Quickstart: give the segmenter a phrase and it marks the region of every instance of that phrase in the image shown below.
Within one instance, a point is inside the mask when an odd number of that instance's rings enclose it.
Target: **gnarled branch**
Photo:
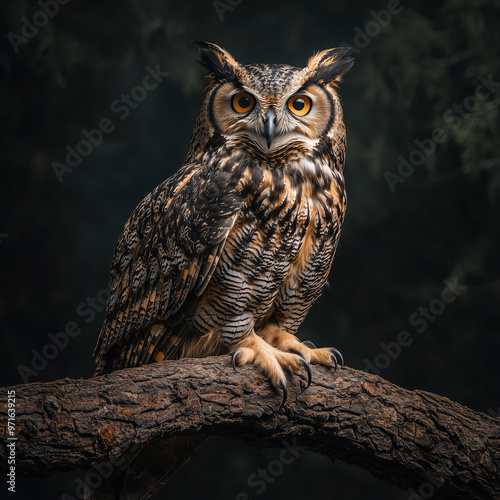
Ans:
[[[260,447],[281,447],[283,440],[295,440],[302,447],[365,469],[380,478],[405,489],[413,488],[417,492],[428,482],[435,488],[434,498],[477,498],[488,499],[500,497],[500,420],[471,410],[446,398],[422,391],[409,391],[373,375],[347,368],[339,369],[336,373],[323,367],[312,366],[313,384],[301,393],[305,380],[295,376],[290,382],[288,404],[279,412],[281,397],[253,366],[243,366],[235,373],[230,367],[229,356],[164,362],[84,380],[63,379],[48,383],[35,383],[3,389],[16,391],[16,474],[27,477],[43,477],[59,471],[90,467],[93,461],[115,460],[131,447],[183,435],[218,435],[229,436]],[[7,448],[3,445],[0,449],[0,471],[7,472]],[[1,399],[0,413],[5,415],[1,422],[7,423],[6,397]]]

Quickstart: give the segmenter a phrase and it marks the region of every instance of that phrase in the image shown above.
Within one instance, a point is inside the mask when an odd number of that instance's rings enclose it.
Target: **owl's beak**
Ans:
[[[274,108],[269,107],[264,119],[264,131],[267,143],[269,149],[274,137],[275,132],[276,128],[276,118],[277,116]]]

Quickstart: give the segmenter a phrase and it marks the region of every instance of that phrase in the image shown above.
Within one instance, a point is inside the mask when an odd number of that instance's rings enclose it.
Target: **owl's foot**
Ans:
[[[311,371],[308,363],[302,352],[298,350],[288,349],[288,352],[275,348],[258,335],[253,333],[238,344],[232,356],[232,363],[234,367],[250,363],[257,365],[264,374],[268,376],[274,387],[283,390],[283,400],[280,409],[284,406],[287,399],[286,370],[290,370],[298,373],[301,369],[305,369],[308,376],[308,387],[311,380]]]
[[[342,354],[336,348],[318,348],[310,341],[301,342],[296,336],[279,329],[277,326],[267,327],[263,332],[262,336],[267,342],[276,348],[283,351],[289,351],[294,352],[299,351],[307,362],[313,364],[321,364],[327,366],[332,367],[336,370],[339,364],[344,367],[344,362]]]

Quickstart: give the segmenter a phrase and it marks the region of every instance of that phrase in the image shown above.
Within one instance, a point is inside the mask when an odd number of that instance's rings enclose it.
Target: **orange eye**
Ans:
[[[254,97],[250,94],[245,92],[241,92],[234,95],[232,99],[232,106],[234,110],[238,113],[245,113],[251,110],[255,106],[255,101]]]
[[[299,116],[303,116],[307,114],[310,110],[312,106],[312,103],[310,98],[304,95],[295,95],[289,99],[288,103],[288,107],[295,115]]]

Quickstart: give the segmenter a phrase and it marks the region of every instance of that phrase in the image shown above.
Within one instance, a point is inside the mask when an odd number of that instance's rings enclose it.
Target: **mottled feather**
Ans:
[[[243,199],[232,191],[234,184],[226,172],[214,170],[215,165],[204,166],[189,165],[159,186],[140,203],[125,226],[117,244],[111,270],[111,294],[107,309],[107,316],[102,328],[95,353],[98,360],[105,359],[110,347],[121,344],[131,333],[144,331],[159,321],[166,321],[180,311],[191,296],[197,297],[205,288],[212,275],[226,239],[233,225]],[[138,353],[138,361],[149,361],[149,357],[139,351],[148,351],[151,340],[147,334]],[[124,367],[115,359],[111,359],[108,365],[101,363],[97,373]],[[134,357],[132,350],[130,356]]]
[[[313,55],[303,69],[281,64],[240,64],[224,49],[208,42],[196,42],[200,50],[200,62],[208,72],[209,82],[183,167],[149,194],[136,208],[119,237],[112,264],[107,314],[96,346],[97,374],[169,359],[233,353],[235,364],[255,363],[277,388],[286,387],[287,373],[300,371],[306,362],[334,366],[337,361],[329,348],[314,349],[298,340],[297,330],[327,282],[344,218],[346,199],[343,171],[346,143],[342,109],[336,86],[353,64],[346,48],[329,49]],[[186,437],[145,448],[113,474],[99,491],[87,489],[86,498],[99,499],[129,498],[131,488],[135,498],[148,498],[189,456],[202,439]]]

